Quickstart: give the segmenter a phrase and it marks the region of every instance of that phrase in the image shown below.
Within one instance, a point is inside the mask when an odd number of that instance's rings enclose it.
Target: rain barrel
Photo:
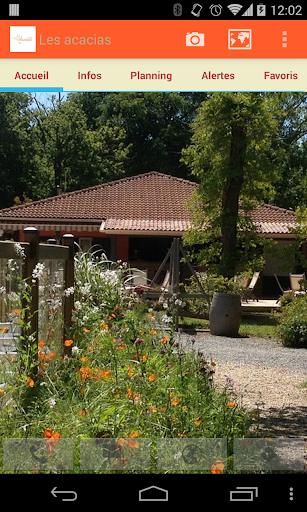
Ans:
[[[209,314],[210,332],[212,335],[233,337],[238,336],[239,326],[240,328],[242,314],[241,309],[241,298],[239,294],[229,293],[222,293],[216,292],[213,296]]]

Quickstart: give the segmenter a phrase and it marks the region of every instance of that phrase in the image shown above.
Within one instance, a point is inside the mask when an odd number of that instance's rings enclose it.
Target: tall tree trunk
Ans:
[[[221,229],[222,239],[222,253],[220,265],[220,271],[223,276],[230,278],[235,275],[237,259],[237,225],[240,195],[244,177],[244,165],[246,149],[246,127],[239,124],[233,123],[231,131],[231,141],[229,163],[229,176],[226,181],[224,191],[222,203],[222,225]]]

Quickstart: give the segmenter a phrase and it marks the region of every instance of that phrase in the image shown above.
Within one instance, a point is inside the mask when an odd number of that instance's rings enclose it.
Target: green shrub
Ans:
[[[214,292],[223,293],[242,293],[241,279],[229,279],[220,275],[213,274],[209,273],[197,273],[197,276],[206,294],[208,294],[210,304],[211,304]],[[205,313],[209,313],[209,307],[207,301],[201,297],[200,298],[187,299],[187,309],[192,312],[201,314]],[[192,276],[189,284],[185,286],[185,291],[189,293],[198,293],[199,289],[198,285],[194,277]],[[245,274],[241,276],[246,277]]]
[[[307,347],[307,295],[301,295],[293,298],[291,302],[283,306],[278,329],[278,333],[284,346],[301,347]]]

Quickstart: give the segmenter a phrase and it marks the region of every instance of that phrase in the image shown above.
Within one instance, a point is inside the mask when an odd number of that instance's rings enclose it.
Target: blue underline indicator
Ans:
[[[0,87],[0,92],[63,92],[63,87]]]

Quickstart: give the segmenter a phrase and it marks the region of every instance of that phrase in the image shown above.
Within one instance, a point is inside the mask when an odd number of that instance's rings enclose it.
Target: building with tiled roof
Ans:
[[[295,216],[293,211],[267,204],[263,204],[252,212],[252,217],[254,225],[256,226],[259,233],[265,236],[267,235],[277,238],[273,235],[278,235],[282,236],[286,235],[290,238],[293,238],[293,231],[296,225]]]
[[[123,260],[147,269],[150,278],[162,260],[174,236],[181,236],[191,225],[191,213],[187,207],[187,203],[191,198],[192,193],[198,185],[194,182],[156,172],[152,172],[125,178],[95,186],[0,210],[0,227],[6,234],[21,240],[23,228],[33,225],[39,229],[41,239],[58,238],[65,233],[73,233],[83,248],[87,249],[96,244],[100,244],[112,260]],[[263,236],[279,239],[280,243],[289,243],[294,237],[295,218],[294,212],[266,204],[263,204],[252,213],[252,219],[259,233]]]
[[[68,229],[75,232],[92,232],[124,234],[133,233],[168,235],[180,235],[190,227],[190,213],[185,206],[197,184],[190,181],[155,172],[151,172],[106,183],[97,186],[62,194],[44,199],[0,210],[0,222],[2,229],[9,230],[24,229],[28,224],[39,225],[41,231],[62,231]]]

